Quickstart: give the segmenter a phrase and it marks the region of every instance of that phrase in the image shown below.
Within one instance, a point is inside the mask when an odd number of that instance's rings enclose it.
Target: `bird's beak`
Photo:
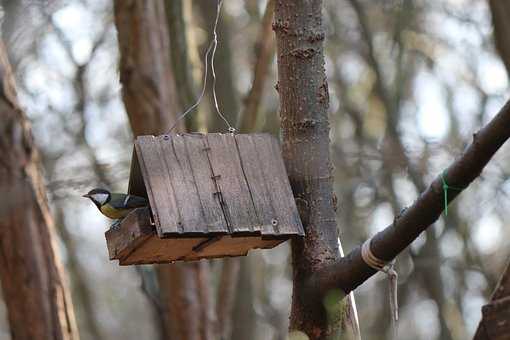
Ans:
[[[81,196],[85,198],[90,198],[90,195],[89,194],[85,194]]]

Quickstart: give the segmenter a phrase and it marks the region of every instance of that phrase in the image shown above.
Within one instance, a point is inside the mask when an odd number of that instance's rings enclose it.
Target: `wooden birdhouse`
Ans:
[[[278,141],[270,134],[225,134],[215,133],[207,134],[191,133],[138,137],[135,142],[128,193],[148,198],[151,207],[136,209],[122,221],[119,228],[107,230],[106,237],[110,259],[118,259],[121,265],[159,263],[207,258],[246,255],[251,248],[272,248],[293,236],[303,236],[304,234],[282,158]]]

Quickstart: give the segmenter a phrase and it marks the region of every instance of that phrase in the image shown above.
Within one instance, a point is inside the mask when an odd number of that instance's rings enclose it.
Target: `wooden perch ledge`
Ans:
[[[473,141],[458,159],[449,166],[443,174],[438,176],[410,207],[403,210],[394,220],[392,224],[375,235],[371,241],[371,250],[376,257],[386,261],[390,261],[409,245],[429,226],[439,218],[445,207],[443,187],[443,178],[450,187],[459,188],[466,188],[478,177],[485,166],[510,136],[510,100],[491,121],[478,132],[473,135]],[[361,245],[341,259],[316,271],[309,279],[308,286],[311,292],[324,294],[331,289],[340,289],[347,294],[363,283],[376,272],[364,262],[361,256]],[[449,189],[447,195],[449,203],[459,194],[460,190]]]

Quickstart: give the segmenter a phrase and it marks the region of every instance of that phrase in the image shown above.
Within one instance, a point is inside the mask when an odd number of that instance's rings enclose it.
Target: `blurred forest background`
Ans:
[[[344,249],[348,251],[390,223],[403,207],[410,204],[432,179],[461,152],[473,133],[491,118],[504,103],[509,86],[506,65],[510,65],[510,55],[505,54],[505,39],[510,33],[497,16],[510,12],[510,5],[502,0],[390,0],[386,1],[344,0],[324,2],[326,66],[330,92],[331,149],[339,208],[336,215]],[[42,154],[46,183],[53,214],[57,224],[63,257],[72,285],[72,294],[82,339],[158,339],[162,333],[151,297],[153,274],[150,268],[120,267],[108,259],[104,236],[108,223],[82,195],[92,187],[106,186],[118,191],[126,191],[133,138],[121,96],[119,77],[119,51],[112,2],[104,0],[2,0],[2,33],[16,77],[20,101],[32,122],[35,141]],[[400,339],[467,339],[473,334],[481,318],[480,308],[487,300],[510,255],[510,204],[509,155],[498,154],[477,182],[451,205],[447,214],[398,257],[400,320]],[[221,108],[242,131],[266,131],[279,135],[274,34],[271,29],[272,1],[225,0],[220,18],[216,59],[217,89]],[[255,251],[243,259],[204,262],[211,270],[211,291],[224,287],[224,267],[232,266],[228,285],[234,293],[230,339],[285,339],[287,328],[292,286],[288,244],[266,251]],[[200,92],[204,52],[208,45],[216,6],[214,1],[171,0],[165,11],[175,83],[173,98],[178,98],[179,108],[188,107]],[[391,338],[387,282],[380,274],[355,291],[363,339]],[[226,131],[215,115],[209,93],[188,125],[199,131]],[[0,340],[10,339],[5,310],[0,297]],[[178,37],[184,37],[187,53],[180,51]]]

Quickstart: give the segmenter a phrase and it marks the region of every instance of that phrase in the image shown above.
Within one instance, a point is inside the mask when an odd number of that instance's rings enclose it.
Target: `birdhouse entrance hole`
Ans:
[[[209,258],[246,255],[251,248],[271,248],[292,237],[304,234],[277,141],[274,137],[268,134],[207,134],[192,133],[154,136],[140,136],[135,140],[128,193],[147,198],[151,207],[136,209],[121,222],[119,228],[108,230],[105,235],[111,260],[118,259],[120,265],[158,263]]]

